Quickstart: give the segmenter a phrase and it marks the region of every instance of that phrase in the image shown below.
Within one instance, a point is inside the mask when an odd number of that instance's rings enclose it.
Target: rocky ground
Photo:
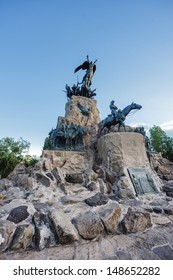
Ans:
[[[73,243],[73,245],[68,245],[53,247],[46,248],[43,250],[25,250],[27,251],[19,250],[14,252],[12,251],[7,252],[0,255],[0,260],[69,260],[128,260],[173,260],[173,249],[172,233],[173,229],[172,224],[168,224],[163,226],[163,225],[158,226],[154,229],[152,228],[147,230],[146,232],[133,234],[133,233],[127,235],[127,234],[103,236],[97,240],[93,240],[92,243],[89,241],[83,241],[83,243]]]
[[[116,174],[103,167],[95,164],[90,170],[90,163],[84,154],[71,152],[70,158],[64,152],[63,156],[53,153],[49,159],[47,155],[32,168],[19,164],[7,179],[0,180],[0,243],[1,259],[108,259],[173,259],[173,243],[172,239],[173,217],[173,183],[172,172],[170,171],[171,163],[154,154],[150,154],[150,161],[152,166],[164,180],[163,185],[159,193],[126,199],[116,196],[112,187],[116,181]],[[160,164],[164,160],[163,172]]]

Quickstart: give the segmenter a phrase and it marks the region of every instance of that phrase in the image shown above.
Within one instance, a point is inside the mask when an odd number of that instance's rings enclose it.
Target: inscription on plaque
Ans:
[[[151,193],[158,193],[158,191],[154,182],[152,178],[145,168],[128,168],[128,171],[132,182],[137,196],[139,195],[143,195]]]

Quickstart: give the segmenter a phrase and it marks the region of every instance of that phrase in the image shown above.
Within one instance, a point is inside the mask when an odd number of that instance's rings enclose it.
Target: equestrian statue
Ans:
[[[109,130],[112,125],[118,125],[118,131],[120,131],[120,129],[121,125],[124,129],[126,131],[125,125],[124,121],[125,121],[127,115],[133,110],[139,110],[143,107],[142,106],[133,102],[129,105],[127,106],[122,110],[118,109],[114,104],[114,101],[111,101],[110,105],[111,113],[108,117],[101,121],[100,126],[100,134],[105,127]]]

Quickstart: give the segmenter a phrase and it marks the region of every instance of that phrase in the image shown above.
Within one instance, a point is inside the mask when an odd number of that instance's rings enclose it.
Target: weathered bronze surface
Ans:
[[[101,129],[100,133],[106,126],[109,130],[112,125],[119,125],[118,130],[119,131],[121,126],[124,127],[125,132],[126,130],[125,125],[124,121],[125,121],[127,115],[133,110],[139,110],[143,107],[142,106],[133,102],[129,105],[127,106],[122,110],[119,109],[117,112],[117,109],[115,111],[116,106],[114,105],[114,101],[111,101],[110,107],[111,111],[111,115],[107,115],[109,116],[102,120],[101,125]]]
[[[92,98],[97,94],[95,93],[96,89],[92,90],[91,89],[92,79],[94,74],[96,70],[96,64],[97,60],[96,60],[93,62],[89,60],[89,56],[87,54],[87,60],[82,64],[77,67],[74,71],[74,73],[75,73],[80,70],[86,70],[86,72],[81,83],[77,82],[76,86],[75,83],[71,88],[67,83],[66,86],[66,90],[65,91],[68,99],[72,99],[71,98],[73,95],[86,97],[88,98]]]
[[[83,140],[84,134],[85,136],[87,132],[87,128],[86,127],[82,127],[66,120],[62,119],[60,124],[58,125],[56,129],[52,129],[49,133],[49,135],[50,149],[55,150],[57,149],[62,150],[81,151],[85,150],[84,149],[84,144]]]
[[[147,171],[145,168],[128,168],[128,171],[131,179],[137,196],[142,195],[148,194],[151,193],[157,193],[158,191],[154,182],[154,181],[151,176]]]

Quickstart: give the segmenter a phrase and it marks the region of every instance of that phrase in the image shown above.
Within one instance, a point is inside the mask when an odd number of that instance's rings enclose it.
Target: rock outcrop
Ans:
[[[171,162],[168,160],[162,157],[161,154],[157,153],[149,153],[148,156],[149,156],[150,164],[152,169],[157,172],[158,175],[162,181],[168,181],[173,180],[173,162]]]

